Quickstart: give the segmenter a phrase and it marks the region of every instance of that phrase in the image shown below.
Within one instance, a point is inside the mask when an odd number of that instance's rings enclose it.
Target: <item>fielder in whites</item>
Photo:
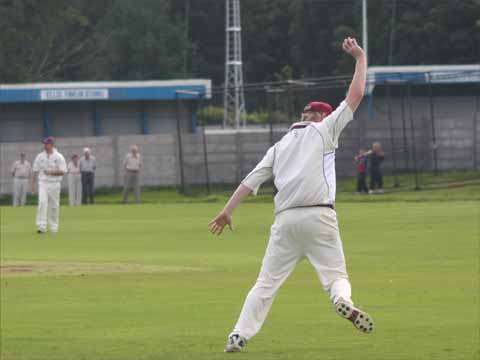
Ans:
[[[332,106],[322,102],[314,102],[307,105],[302,115],[302,121],[292,125],[288,133],[278,142],[270,148],[254,170],[245,177],[224,208],[209,224],[212,233],[220,235],[227,224],[232,230],[232,213],[239,203],[250,193],[256,194],[261,184],[273,177],[278,192],[275,197],[275,221],[272,227],[269,241],[257,281],[247,296],[238,320],[232,332],[228,337],[225,352],[240,352],[246,344],[260,329],[279,289],[300,261],[306,258],[313,265],[324,288],[333,303],[336,313],[351,322],[359,330],[367,333],[373,330],[374,324],[371,316],[354,306],[351,296],[351,287],[347,273],[342,244],[340,237],[336,213],[334,209],[336,187],[335,164],[335,152],[341,132],[351,120],[363,97],[366,83],[366,61],[364,52],[358,45],[355,39],[348,38],[343,41],[343,50],[356,60],[355,72],[345,100],[332,113]]]
[[[51,136],[43,140],[44,147],[44,151],[37,155],[33,166],[32,193],[35,193],[35,185],[38,177],[38,204],[36,221],[37,231],[40,234],[47,232],[47,223],[51,233],[57,233],[59,224],[59,211],[61,183],[63,176],[67,171],[67,166],[64,156],[58,152],[54,146],[54,140]]]

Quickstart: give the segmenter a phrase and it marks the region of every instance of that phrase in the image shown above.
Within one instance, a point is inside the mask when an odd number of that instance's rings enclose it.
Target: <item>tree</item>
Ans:
[[[0,78],[2,82],[30,82],[52,80],[74,79],[75,69],[92,61],[99,52],[99,47],[95,40],[94,33],[95,29],[90,20],[83,12],[85,3],[79,0],[75,1],[47,0],[40,3],[34,0],[0,0],[0,17],[2,21],[0,28],[0,40],[2,44],[2,50],[0,54]],[[104,5],[110,1],[99,1]]]
[[[134,2],[127,0],[117,0],[102,24],[102,30],[105,36],[109,35],[109,41],[102,55],[101,61],[97,64],[96,77],[101,77],[118,80],[132,80],[163,79],[183,76],[183,59],[184,49],[190,45],[184,35],[184,25],[180,17],[168,15],[170,11],[170,2],[166,0],[138,0]]]
[[[219,86],[224,80],[225,34],[225,2],[221,0],[0,0],[0,82],[20,82],[82,80],[133,80],[179,78],[186,76],[211,78]],[[361,0],[241,0],[244,73],[245,82],[272,81],[286,76],[284,69],[288,69],[288,77],[316,77],[352,72],[352,60],[342,55],[340,44],[345,36],[355,36],[361,40]],[[395,22],[391,21],[393,0],[369,0],[369,65],[385,65],[389,63],[390,33],[395,33],[392,49],[393,65],[430,64],[477,63],[480,56],[480,0],[397,0]]]

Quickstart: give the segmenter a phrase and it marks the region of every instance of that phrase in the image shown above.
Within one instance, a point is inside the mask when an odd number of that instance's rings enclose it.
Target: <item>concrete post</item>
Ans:
[[[113,136],[112,139],[113,155],[114,185],[116,187],[120,186],[120,176],[119,167],[121,166],[119,160],[121,158],[119,152],[119,137],[117,136]]]

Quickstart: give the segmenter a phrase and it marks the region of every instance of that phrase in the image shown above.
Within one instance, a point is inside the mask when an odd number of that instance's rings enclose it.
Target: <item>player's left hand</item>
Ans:
[[[212,234],[220,235],[227,224],[231,231],[233,231],[233,227],[231,215],[223,211],[222,211],[209,223],[209,227]]]

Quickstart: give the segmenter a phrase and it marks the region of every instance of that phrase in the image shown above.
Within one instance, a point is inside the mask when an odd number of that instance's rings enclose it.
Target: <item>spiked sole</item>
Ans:
[[[360,331],[365,333],[369,333],[373,331],[375,326],[372,317],[367,313],[355,307],[351,304],[343,301],[338,301],[335,307],[337,314],[344,318],[348,320]]]
[[[227,353],[232,353],[239,352],[243,349],[237,346],[232,346],[228,345],[224,348],[224,352]]]

